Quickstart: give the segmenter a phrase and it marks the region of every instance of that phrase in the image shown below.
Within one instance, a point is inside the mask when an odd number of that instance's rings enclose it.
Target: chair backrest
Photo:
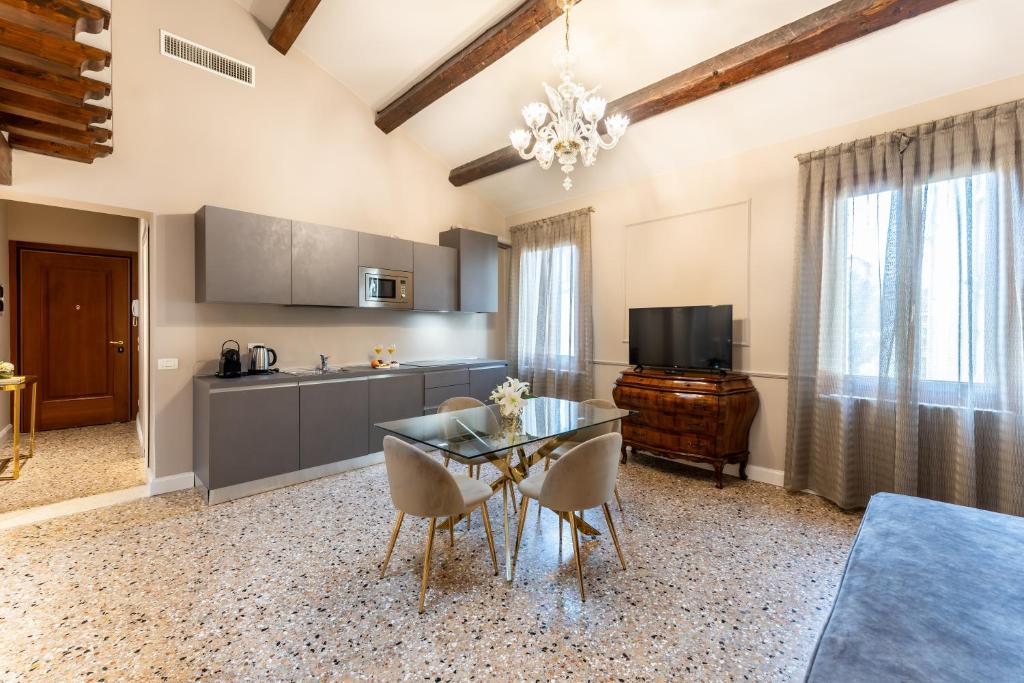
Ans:
[[[570,437],[571,441],[581,443],[612,432],[619,431],[621,421],[617,420],[596,425],[579,430]],[[581,402],[582,404],[603,409],[614,409],[617,407],[613,402],[602,399],[589,399]]]
[[[556,461],[545,476],[539,499],[540,505],[556,511],[565,512],[589,509],[600,505],[613,498],[620,456],[621,435],[612,432],[581,443]]]
[[[493,411],[486,412],[480,411],[480,415],[474,415],[473,418],[465,417],[462,421],[466,427],[483,434],[494,434],[501,430],[497,418]],[[452,397],[441,403],[437,410],[438,415],[443,413],[475,408],[487,408],[486,404],[472,397]],[[455,423],[445,423],[446,437],[450,438],[463,435],[466,431]]]
[[[390,435],[384,438],[384,454],[392,501],[397,509],[410,515],[422,517],[437,517],[448,516],[462,513],[465,507],[464,500],[457,484],[449,471],[419,448]]]

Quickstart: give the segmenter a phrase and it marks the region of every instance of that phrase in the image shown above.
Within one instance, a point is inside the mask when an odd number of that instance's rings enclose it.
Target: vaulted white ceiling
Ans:
[[[1024,20],[1023,0],[959,0],[954,3],[697,102],[637,124],[614,150],[602,153],[596,166],[574,172],[575,193],[583,194],[624,181],[735,154],[865,118],[1024,72],[1024,41],[1019,39]],[[830,0],[582,0],[572,11],[572,42],[581,62],[576,75],[586,85],[600,84],[609,101],[830,4]],[[323,0],[295,45],[376,111],[522,1],[518,0],[392,0],[383,3],[358,0]],[[559,20],[547,26],[509,54],[402,125],[404,130],[451,168],[506,145],[508,130],[521,125],[521,105],[544,97],[540,83],[558,81],[552,58],[560,43],[563,26]],[[533,163],[472,183],[472,187],[508,214],[566,199],[557,168],[544,172]],[[287,0],[238,0],[264,25],[274,26]]]

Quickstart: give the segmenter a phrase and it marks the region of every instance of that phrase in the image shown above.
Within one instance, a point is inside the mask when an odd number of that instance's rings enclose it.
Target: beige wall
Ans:
[[[7,204],[8,239],[12,240],[109,249],[134,252],[138,252],[138,220],[134,218],[23,202],[12,201]]]
[[[749,201],[750,211],[750,347],[737,349],[738,368],[751,373],[761,396],[761,408],[753,427],[751,450],[752,476],[781,483],[781,471],[784,467],[791,288],[797,203],[797,171],[796,154],[874,134],[1024,97],[1024,76],[981,87],[843,127],[810,135],[689,170],[648,178],[588,196],[572,196],[564,202],[507,217],[507,226],[589,205],[597,209],[592,218],[593,231],[596,395],[607,398],[628,355],[623,333],[625,306],[623,255],[631,224]],[[686,243],[665,243],[664,248],[678,254],[681,269],[692,259],[729,259],[737,251],[725,249],[722,253],[693,253]],[[604,154],[600,163],[614,163],[615,150]],[[707,297],[714,298],[716,292],[708,290]],[[628,134],[621,144],[630,144]]]
[[[154,413],[151,442],[155,452],[155,475],[164,476],[191,470],[191,376],[210,367],[224,338],[266,342],[280,351],[283,363],[309,363],[322,350],[338,361],[359,360],[372,343],[396,341],[404,358],[444,355],[502,355],[495,315],[390,313],[255,306],[196,305],[193,301],[193,234],[191,215],[205,203],[435,243],[438,232],[454,224],[492,232],[502,229],[503,218],[469,188],[453,188],[447,181],[448,169],[399,130],[386,136],[373,126],[373,111],[296,50],[284,57],[268,45],[263,30],[234,0],[136,0],[116,4],[113,23],[114,155],[87,166],[15,151],[13,188],[0,190],[0,198],[24,199],[75,206],[98,205],[154,217],[150,238],[152,313],[151,357],[178,357],[179,369],[152,372]],[[239,85],[159,55],[159,29],[165,29],[252,64],[256,69],[256,89]]]

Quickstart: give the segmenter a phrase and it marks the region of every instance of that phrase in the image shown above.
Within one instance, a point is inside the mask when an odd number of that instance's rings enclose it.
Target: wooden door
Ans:
[[[134,337],[131,320],[133,262],[130,255],[52,251],[40,246],[16,248],[18,281],[18,317],[17,346],[20,373],[39,377],[38,429],[54,429],[126,421],[132,417],[132,364]]]

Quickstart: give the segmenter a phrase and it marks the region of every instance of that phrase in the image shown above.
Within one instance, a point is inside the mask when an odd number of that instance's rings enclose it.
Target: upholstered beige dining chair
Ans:
[[[473,397],[452,397],[441,403],[437,410],[437,414],[474,408],[487,407],[484,403]],[[488,434],[496,433],[499,429],[497,418],[489,410],[481,424],[474,424],[468,425],[473,429]],[[480,465],[467,465],[469,477],[474,476],[474,468],[476,479],[480,478]],[[444,456],[444,466],[448,469],[450,457]]]
[[[566,440],[561,442],[550,452],[545,456],[545,470],[549,468],[552,461],[555,461],[580,444],[602,435],[619,431],[621,427],[621,421],[618,420],[584,428],[568,436]],[[588,399],[580,403],[601,409],[615,409],[618,407],[613,402],[602,399]],[[621,499],[616,485],[614,494],[620,514],[622,510]]]
[[[513,567],[517,560],[528,506],[531,499],[569,519],[577,571],[581,600],[585,602],[585,595],[576,513],[601,506],[623,570],[627,569],[626,563],[607,503],[613,495],[619,463],[621,435],[613,432],[586,441],[568,451],[549,468],[519,482],[518,487],[523,497],[514,554]]]
[[[464,476],[454,475],[426,453],[418,448],[392,436],[385,436],[384,441],[384,453],[391,497],[398,513],[381,570],[381,577],[384,578],[405,514],[428,518],[429,524],[425,550],[418,612],[423,613],[428,580],[432,547],[438,518],[448,517],[453,529],[457,517],[479,507],[481,511],[495,575],[498,571],[493,537],[486,503],[493,493],[491,487],[484,482]]]

